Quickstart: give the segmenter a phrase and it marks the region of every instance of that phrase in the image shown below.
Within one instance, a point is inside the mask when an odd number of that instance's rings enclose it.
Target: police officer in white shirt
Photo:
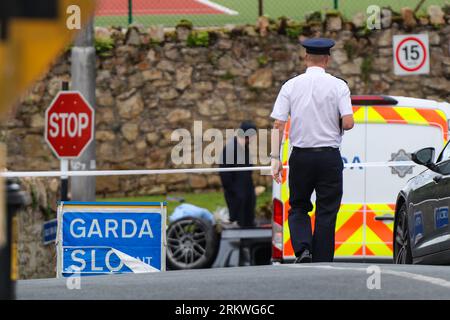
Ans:
[[[293,147],[289,160],[289,181],[290,197],[289,224],[291,240],[296,257],[296,263],[313,262],[332,262],[334,257],[336,217],[340,207],[343,189],[343,164],[339,148],[341,144],[343,131],[353,129],[354,121],[349,88],[344,80],[333,76],[325,71],[330,59],[330,50],[335,44],[333,40],[322,38],[312,38],[301,43],[306,49],[305,61],[307,66],[306,72],[287,81],[282,87],[276,100],[271,117],[275,120],[272,135],[272,150],[271,157],[272,175],[275,181],[279,184],[282,165],[280,158],[280,145],[286,122],[290,115],[290,126],[289,139]],[[311,220],[308,214],[313,208],[311,197],[314,190],[316,194],[316,204],[314,234],[312,232]]]

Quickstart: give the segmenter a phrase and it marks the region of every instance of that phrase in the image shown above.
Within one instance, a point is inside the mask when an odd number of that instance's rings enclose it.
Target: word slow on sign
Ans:
[[[162,270],[163,265],[162,244],[162,218],[160,214],[141,212],[80,212],[64,212],[61,219],[62,227],[62,235],[61,260],[62,275],[67,276],[75,273],[88,274],[129,273],[152,272]]]

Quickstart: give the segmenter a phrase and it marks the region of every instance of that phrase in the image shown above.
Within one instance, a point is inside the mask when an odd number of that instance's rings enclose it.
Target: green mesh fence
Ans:
[[[403,7],[409,7],[414,9],[421,0],[97,0],[96,26],[126,26],[133,22],[147,26],[161,24],[168,27],[174,26],[182,19],[188,19],[196,26],[221,26],[229,24],[254,24],[260,14],[275,18],[284,16],[301,21],[305,19],[305,15],[317,11],[325,12],[329,10],[338,9],[348,20],[357,12],[366,12],[368,6],[375,5],[382,7],[389,6],[395,10],[399,10]],[[444,5],[447,0],[425,0],[418,12],[423,13],[430,4]]]

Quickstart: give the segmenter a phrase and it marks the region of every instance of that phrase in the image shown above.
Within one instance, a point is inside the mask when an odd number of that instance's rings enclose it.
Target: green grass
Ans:
[[[237,15],[167,15],[143,16],[134,16],[134,22],[146,25],[151,25],[162,24],[166,26],[174,26],[182,19],[188,19],[193,22],[194,26],[219,26],[227,24],[255,24],[258,14],[258,0],[213,0],[217,3],[240,13]],[[264,14],[272,18],[277,18],[283,16],[287,16],[296,20],[303,20],[306,12],[332,10],[334,5],[334,0],[264,0]],[[368,5],[390,6],[395,10],[399,11],[400,8],[405,7],[415,8],[419,0],[339,0],[339,11],[350,20],[354,13],[359,12],[366,12]],[[96,25],[103,26],[115,25],[116,26],[127,26],[129,17],[125,16],[118,16],[96,17]],[[427,0],[422,7],[422,10],[433,4],[444,5],[447,0]]]
[[[157,195],[147,196],[131,197],[109,198],[98,198],[97,201],[108,201],[115,202],[119,201],[138,202],[152,201],[156,202],[167,201],[168,207],[168,215],[172,214],[175,208],[182,203],[168,199],[173,198],[183,198],[185,202],[191,204],[207,209],[211,212],[213,212],[219,207],[226,207],[225,199],[222,192],[204,192],[202,193],[176,193],[168,195]],[[269,202],[270,204],[272,196],[271,190],[267,190],[257,197],[257,209],[263,206]]]

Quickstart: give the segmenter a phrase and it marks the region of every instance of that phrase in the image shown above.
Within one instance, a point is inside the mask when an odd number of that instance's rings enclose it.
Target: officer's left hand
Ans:
[[[280,159],[271,159],[271,173],[274,180],[278,183],[282,182],[281,181],[281,174],[282,168],[283,170],[282,164]]]

